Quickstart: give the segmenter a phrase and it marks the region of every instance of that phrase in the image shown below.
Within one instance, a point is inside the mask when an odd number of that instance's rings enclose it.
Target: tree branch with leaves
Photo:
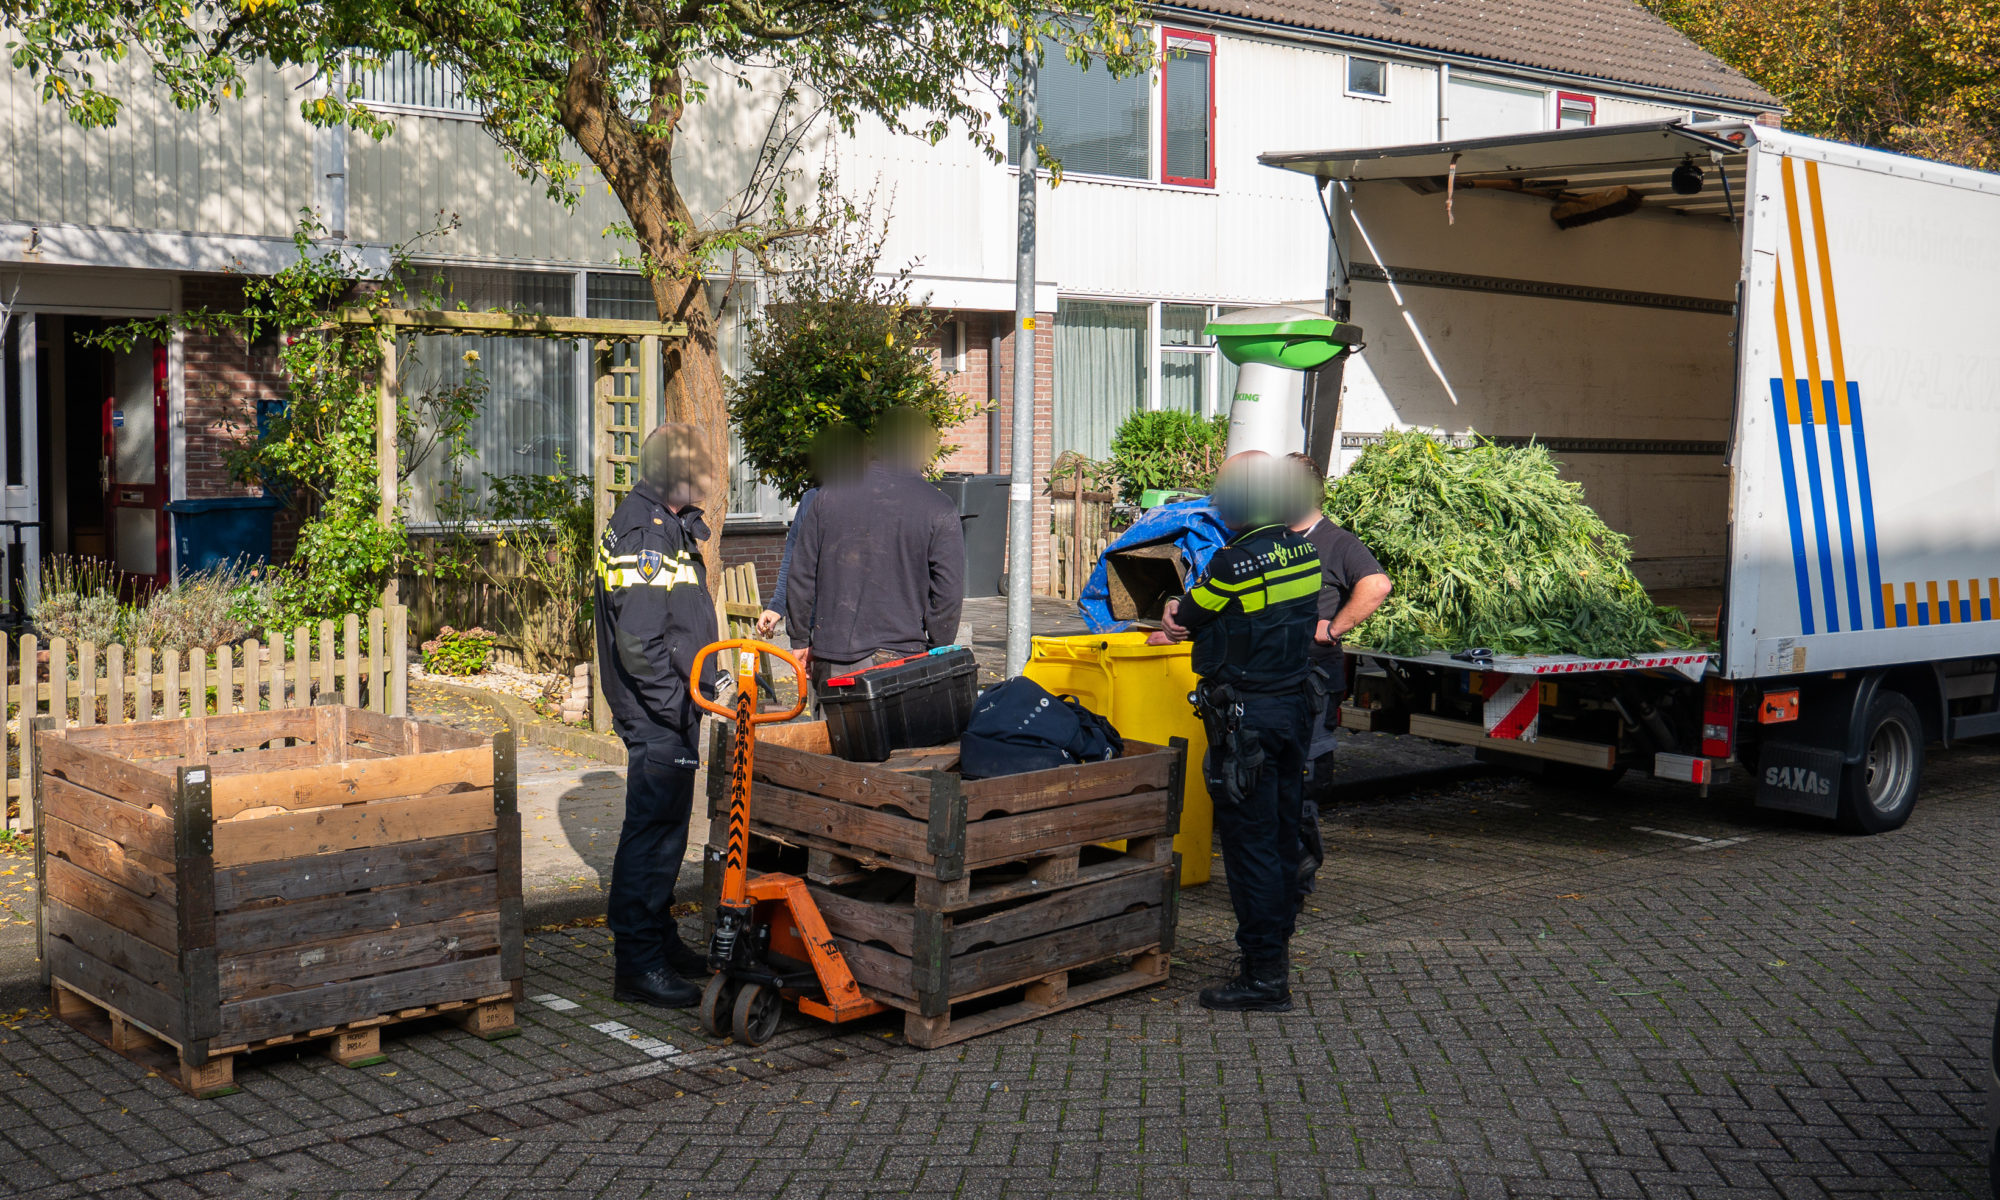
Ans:
[[[703,169],[676,154],[689,114],[709,97],[704,71],[733,71],[738,86],[799,89],[845,134],[866,118],[935,144],[960,131],[997,163],[1004,157],[1004,122],[1020,116],[1011,79],[1018,52],[1039,63],[1050,53],[1128,73],[1148,67],[1153,49],[1137,0],[452,0],[2,0],[14,65],[40,79],[42,96],[88,127],[113,124],[124,102],[97,75],[102,65],[142,51],[158,83],[187,111],[209,108],[243,95],[245,66],[257,61],[302,69],[332,86],[300,103],[305,120],[321,126],[346,125],[379,138],[393,129],[390,117],[369,107],[361,80],[396,52],[455,73],[514,168],[560,201],[574,204],[593,166],[622,205],[661,320],[687,322],[689,337],[669,350],[669,417],[702,427],[719,462],[727,452],[726,402],[714,320],[701,281],[717,253],[758,249],[776,232],[739,213],[708,223],[691,210],[678,171]]]

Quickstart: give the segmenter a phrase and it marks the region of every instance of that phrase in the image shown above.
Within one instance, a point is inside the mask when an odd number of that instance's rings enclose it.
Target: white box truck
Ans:
[[[1644,654],[1621,660],[1486,657],[1465,646],[1407,658],[1353,648],[1360,669],[1342,723],[1445,740],[1603,780],[1631,767],[1702,786],[1747,768],[1761,805],[1831,818],[1864,833],[1901,826],[1918,794],[1926,745],[2000,731],[2000,177],[1742,124],[1668,121],[1393,148],[1263,155],[1262,162],[1316,178],[1332,230],[1330,313],[1366,329],[1366,347],[1345,363],[1334,437],[1336,471],[1389,429],[1545,443],[1609,525],[1629,536],[1637,574],[1660,602],[1680,605],[1717,644],[1713,653]]]

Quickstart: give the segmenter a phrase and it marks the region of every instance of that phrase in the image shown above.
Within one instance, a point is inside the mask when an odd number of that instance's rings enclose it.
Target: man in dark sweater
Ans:
[[[1301,475],[1302,510],[1290,527],[1315,547],[1322,571],[1317,604],[1317,620],[1310,654],[1313,664],[1325,673],[1326,702],[1315,723],[1313,741],[1307,753],[1315,787],[1307,788],[1301,825],[1302,849],[1299,902],[1312,892],[1317,871],[1325,856],[1318,822],[1317,787],[1324,786],[1335,746],[1332,740],[1339,705],[1347,689],[1342,638],[1379,608],[1393,590],[1392,582],[1372,553],[1353,533],[1326,519],[1321,512],[1326,482],[1313,460],[1303,453],[1293,453],[1287,459]]]
[[[965,552],[959,516],[951,500],[921,476],[936,444],[929,425],[919,414],[886,414],[878,430],[873,462],[858,480],[824,486],[800,521],[786,584],[786,622],[794,649],[805,650],[815,691],[828,678],[882,661],[952,644],[957,635],[964,590]]]

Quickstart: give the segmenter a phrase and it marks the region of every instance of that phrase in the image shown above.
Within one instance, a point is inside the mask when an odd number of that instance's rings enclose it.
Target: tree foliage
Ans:
[[[1777,96],[1788,105],[1787,127],[1814,135],[1905,152],[1982,169],[2000,169],[2000,0],[1641,0],[1650,9]]]
[[[972,404],[950,394],[924,342],[934,330],[930,316],[910,298],[911,266],[886,274],[880,264],[887,233],[886,213],[878,220],[874,199],[858,205],[842,200],[824,179],[813,210],[792,213],[796,224],[813,232],[787,243],[771,260],[776,271],[770,305],[749,330],[745,375],[732,389],[731,410],[747,460],[792,503],[813,485],[807,452],[816,432],[844,423],[867,435],[885,413],[903,407],[920,413],[940,432],[970,416]],[[940,457],[954,448],[939,446]]]
[[[744,194],[717,214],[697,214],[686,200],[679,172],[715,169],[712,157],[675,154],[689,117],[717,86],[760,89],[803,102],[847,132],[867,118],[936,144],[959,128],[998,162],[1004,153],[1002,121],[1019,113],[1009,75],[1018,48],[1038,62],[1052,52],[1124,73],[1144,68],[1152,56],[1137,0],[686,0],[260,0],[0,0],[14,65],[39,79],[43,98],[87,126],[112,124],[123,102],[100,79],[101,66],[139,51],[179,106],[195,111],[243,94],[246,65],[259,61],[308,71],[321,86],[301,89],[301,113],[314,125],[347,125],[380,137],[391,124],[362,97],[365,75],[398,51],[455,73],[514,168],[567,203],[588,183],[579,152],[622,204],[661,319],[686,321],[690,336],[667,353],[669,416],[704,428],[717,461],[726,456],[725,395],[702,272],[718,252],[759,252],[788,231],[764,208],[796,137],[772,137]]]
[[[1207,492],[1226,453],[1228,422],[1226,414],[1207,419],[1183,411],[1138,411],[1125,419],[1113,435],[1110,458],[1103,464],[1116,476],[1122,500],[1136,503],[1149,488]]]

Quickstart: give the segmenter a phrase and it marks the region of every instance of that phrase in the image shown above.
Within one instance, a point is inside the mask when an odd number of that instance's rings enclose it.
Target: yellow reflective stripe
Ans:
[[[1260,581],[1254,578],[1236,582],[1231,582],[1218,579],[1208,579],[1204,585],[1220,591],[1233,593],[1242,591],[1259,585]]]
[[[1219,611],[1227,605],[1231,597],[1218,594],[1212,590],[1210,583],[1203,583],[1191,589],[1189,596],[1202,608],[1212,611]]]
[[[1242,608],[1245,613],[1255,613],[1261,611],[1266,605],[1266,594],[1262,592],[1257,592],[1240,597]]]
[[[1276,583],[1270,586],[1266,592],[1266,598],[1270,603],[1275,604],[1314,595],[1319,591],[1320,582],[1316,574],[1311,578],[1304,578]]]
[[[1319,563],[1316,558],[1310,561],[1266,572],[1264,578],[1267,582],[1309,572],[1319,572]]]

